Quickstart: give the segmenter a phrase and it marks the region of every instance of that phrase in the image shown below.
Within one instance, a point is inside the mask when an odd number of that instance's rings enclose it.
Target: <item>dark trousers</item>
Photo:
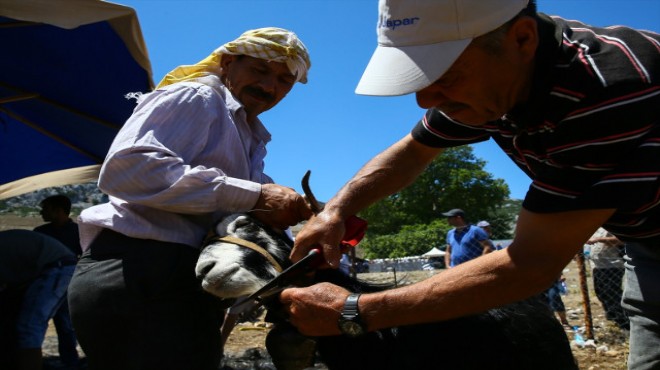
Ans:
[[[62,363],[70,366],[78,364],[79,358],[77,350],[77,342],[75,332],[71,321],[69,307],[65,297],[65,300],[57,311],[52,319],[56,329],[58,340],[58,352]]]
[[[0,291],[0,369],[14,369],[17,367],[18,345],[18,337],[16,325],[22,304],[23,298],[26,290],[24,286],[21,288],[4,290]]]
[[[657,285],[660,280],[660,242],[650,242],[646,244],[638,243],[626,243],[624,290],[622,304],[630,322],[630,332],[628,366],[628,370],[656,370],[660,369],[660,312],[660,290]]]
[[[79,261],[69,289],[69,300],[71,315],[79,342],[87,357],[90,370],[110,369],[209,370],[218,368],[222,355],[221,350],[220,327],[222,323],[224,307],[221,300],[203,291],[194,271],[199,251],[186,245],[149,240],[136,239],[105,229],[94,241]]]

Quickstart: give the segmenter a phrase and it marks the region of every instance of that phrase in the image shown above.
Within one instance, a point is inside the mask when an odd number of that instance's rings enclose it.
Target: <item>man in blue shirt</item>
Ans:
[[[494,247],[487,234],[482,228],[469,224],[466,219],[464,211],[460,209],[453,209],[442,214],[448,218],[448,223],[455,227],[447,232],[447,247],[445,257],[445,263],[448,268],[453,267],[457,265],[493,251]]]

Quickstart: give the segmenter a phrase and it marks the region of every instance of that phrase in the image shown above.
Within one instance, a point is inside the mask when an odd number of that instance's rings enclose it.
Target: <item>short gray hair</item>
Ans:
[[[499,27],[485,34],[479,36],[473,39],[472,44],[490,54],[495,55],[500,55],[502,48],[502,42],[506,34],[513,24],[520,18],[524,16],[529,16],[537,19],[538,17],[536,11],[536,4],[534,0],[530,0],[527,7],[522,10],[510,20]]]

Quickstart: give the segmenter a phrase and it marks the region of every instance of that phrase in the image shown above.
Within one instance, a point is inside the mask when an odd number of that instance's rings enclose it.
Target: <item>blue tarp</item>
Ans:
[[[100,164],[117,132],[135,107],[135,101],[126,99],[125,94],[132,92],[149,92],[153,85],[147,59],[146,68],[135,59],[124,40],[115,30],[117,26],[105,21],[82,25],[72,29],[0,16],[0,49],[2,53],[0,60],[0,185],[10,183],[27,177],[64,169]],[[53,6],[59,6],[60,1],[55,1]],[[138,40],[142,41],[138,31]]]

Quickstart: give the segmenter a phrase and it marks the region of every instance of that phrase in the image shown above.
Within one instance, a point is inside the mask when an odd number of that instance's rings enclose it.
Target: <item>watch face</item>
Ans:
[[[343,334],[345,334],[349,336],[358,336],[364,334],[364,330],[362,326],[358,323],[353,321],[345,320],[345,319],[340,321],[339,325],[341,330]]]

